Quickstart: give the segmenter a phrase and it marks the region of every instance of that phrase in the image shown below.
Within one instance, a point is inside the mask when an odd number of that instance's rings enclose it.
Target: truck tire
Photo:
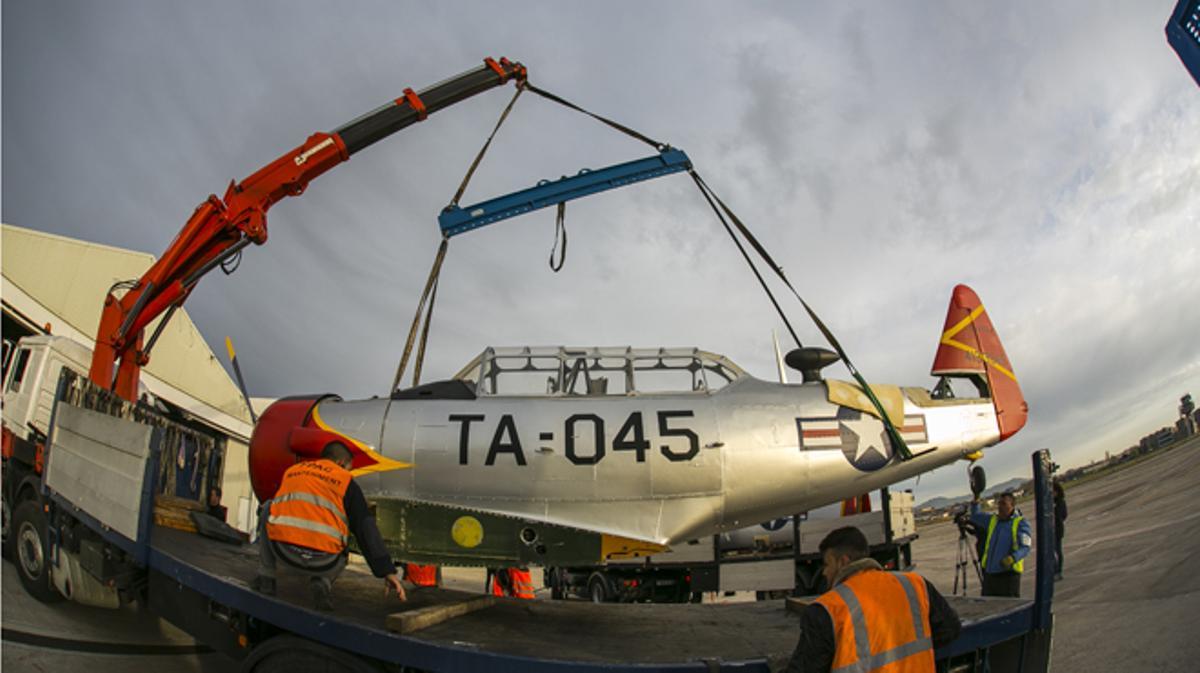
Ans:
[[[11,509],[7,498],[0,498],[0,503],[2,503],[2,533],[0,533],[0,557],[7,559],[11,558],[11,553],[10,537],[12,520],[11,513]]]
[[[281,635],[270,639],[257,646],[241,664],[240,673],[384,673],[384,667],[375,662],[344,651],[291,635]]]
[[[27,592],[40,602],[49,603],[61,601],[63,597],[53,585],[50,578],[49,557],[47,551],[47,538],[45,517],[41,507],[36,500],[24,500],[17,505],[13,513],[12,522],[12,531],[14,551],[14,559],[20,582]]]
[[[588,583],[588,596],[593,603],[597,603],[614,602],[615,594],[606,576],[600,572],[594,572],[590,577]]]
[[[563,586],[563,578],[562,571],[556,568],[551,568],[546,573],[546,579],[550,589],[552,600],[560,600],[565,599],[566,595]]]

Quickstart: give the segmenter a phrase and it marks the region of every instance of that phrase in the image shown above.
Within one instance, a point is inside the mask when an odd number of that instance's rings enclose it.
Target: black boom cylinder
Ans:
[[[399,98],[333,131],[343,140],[350,155],[420,120],[422,115],[404,99]],[[417,93],[425,108],[425,114],[431,114],[448,106],[502,84],[522,70],[521,64],[504,62],[499,66],[507,75],[502,79],[497,72],[486,64],[439,83]]]

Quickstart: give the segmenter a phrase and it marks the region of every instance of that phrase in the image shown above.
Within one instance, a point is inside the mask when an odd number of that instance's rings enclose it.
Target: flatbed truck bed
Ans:
[[[373,659],[429,670],[549,671],[554,670],[775,671],[785,665],[799,637],[799,614],[787,609],[784,601],[701,604],[595,604],[590,602],[499,599],[492,605],[404,636],[387,630],[388,615],[471,600],[480,594],[443,589],[413,589],[405,603],[383,595],[381,581],[351,566],[335,583],[335,613],[315,612],[302,576],[281,572],[276,598],[254,593],[247,584],[258,566],[255,546],[234,546],[169,528],[155,527],[150,541],[150,570],[161,577],[152,580],[151,601],[158,594],[173,597],[188,591],[295,635]],[[963,654],[1029,630],[1033,600],[949,596],[948,600],[964,620],[964,635],[938,657]],[[183,609],[179,615],[164,614],[186,630],[194,629]],[[170,608],[155,606],[157,612],[171,612]]]
[[[581,601],[527,601],[503,598],[480,600],[480,594],[443,589],[414,589],[406,603],[384,595],[381,581],[351,566],[334,586],[335,612],[315,611],[302,575],[281,572],[277,597],[262,596],[248,586],[258,566],[257,549],[249,544],[231,544],[156,523],[155,508],[160,469],[170,469],[183,431],[168,422],[150,425],[69,404],[68,376],[65,372],[52,419],[46,473],[38,484],[38,507],[21,506],[16,513],[27,519],[24,531],[42,537],[44,559],[61,566],[74,580],[64,595],[74,599],[117,592],[189,633],[198,641],[241,662],[243,673],[381,673],[385,671],[730,671],[765,672],[783,668],[799,636],[799,616],[781,600],[723,604],[597,604]],[[1037,593],[1034,600],[950,598],[965,623],[961,637],[936,655],[944,671],[1046,671],[1052,622],[1049,545],[1039,545]],[[478,608],[440,621],[402,634],[388,629],[396,615],[469,603]],[[1048,451],[1034,455],[1040,540],[1050,538]],[[38,577],[21,577],[26,587],[50,592],[44,567]]]

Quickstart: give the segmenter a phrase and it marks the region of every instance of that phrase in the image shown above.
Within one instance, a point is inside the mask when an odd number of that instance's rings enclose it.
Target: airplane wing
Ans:
[[[593,565],[616,559],[642,557],[667,551],[668,547],[652,542],[479,510],[403,499],[387,498],[373,502],[381,534],[395,559],[411,562],[469,566],[546,565]]]

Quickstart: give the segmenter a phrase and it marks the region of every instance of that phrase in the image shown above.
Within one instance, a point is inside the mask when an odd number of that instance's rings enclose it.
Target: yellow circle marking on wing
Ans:
[[[476,517],[468,516],[461,516],[454,523],[451,531],[452,539],[460,546],[466,548],[473,548],[477,546],[482,542],[484,533],[482,525]]]

